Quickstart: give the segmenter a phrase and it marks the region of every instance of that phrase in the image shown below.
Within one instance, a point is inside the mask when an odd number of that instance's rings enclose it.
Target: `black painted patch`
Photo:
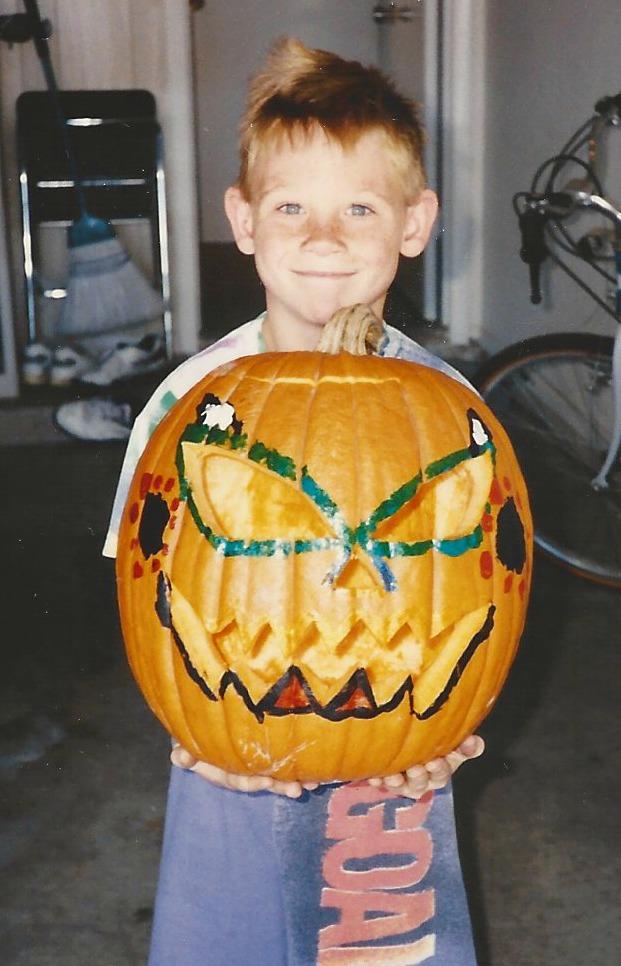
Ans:
[[[171,587],[170,582],[166,575],[160,571],[157,580],[157,592],[155,606],[155,610],[160,622],[164,628],[169,629],[172,627],[172,621],[170,599],[170,593]]]
[[[522,573],[526,560],[526,545],[523,525],[513,498],[509,498],[499,512],[497,520],[496,551],[498,558],[506,568],[516,573]]]
[[[196,412],[197,416],[196,420],[199,424],[203,424],[204,420],[204,411],[207,406],[217,406],[221,405],[221,401],[219,397],[212,393],[207,393],[202,399],[196,408]]]
[[[212,393],[206,393],[199,404],[196,408],[197,417],[196,422],[201,425],[205,425],[205,411],[208,406],[218,406],[222,405],[222,400],[216,395]],[[231,424],[232,433],[236,435],[241,434],[243,427],[243,422],[237,418],[236,412],[234,413]]]
[[[146,496],[139,525],[138,538],[141,549],[145,559],[159,552],[163,546],[163,536],[164,530],[170,518],[170,511],[167,503],[159,493],[148,492]]]
[[[474,437],[474,421],[478,422],[481,428],[486,436],[488,441],[492,441],[492,435],[490,430],[483,420],[474,409],[470,408],[467,413],[469,424],[469,431],[470,439],[468,449],[473,459],[482,454],[485,443],[477,442]]]

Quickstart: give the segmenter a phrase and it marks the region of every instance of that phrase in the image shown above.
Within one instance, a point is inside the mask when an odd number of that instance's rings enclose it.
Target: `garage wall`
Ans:
[[[519,232],[511,204],[512,194],[528,187],[538,165],[560,149],[576,128],[591,114],[595,101],[605,94],[616,94],[621,88],[619,45],[621,33],[621,8],[616,0],[487,0],[487,64],[485,142],[484,289],[482,297],[483,327],[481,341],[490,349],[546,331],[587,328],[608,333],[614,323],[557,268],[545,269],[545,301],[540,307],[530,305],[527,268],[519,259]],[[605,168],[607,188],[621,202],[621,131],[611,132]],[[604,294],[605,284],[596,282],[599,293]],[[584,218],[584,230],[594,222]]]

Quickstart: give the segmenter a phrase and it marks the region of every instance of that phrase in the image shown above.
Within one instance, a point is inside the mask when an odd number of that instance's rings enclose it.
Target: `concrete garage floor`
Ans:
[[[123,446],[65,442],[0,447],[2,474],[2,675],[0,679],[0,793],[2,822],[0,834],[0,962],[6,966],[134,966],[145,963],[162,825],[167,769],[167,738],[143,704],[126,666],[117,624],[111,564],[99,556]],[[462,770],[455,783],[460,838],[481,966],[619,966],[621,943],[620,801],[618,688],[620,595],[582,582],[539,559],[529,623],[520,656],[498,706],[483,729],[490,746],[484,758]]]

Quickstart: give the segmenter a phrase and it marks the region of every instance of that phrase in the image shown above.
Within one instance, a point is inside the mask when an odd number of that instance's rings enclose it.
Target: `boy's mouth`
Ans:
[[[338,279],[353,277],[355,273],[354,271],[334,271],[312,270],[294,270],[294,274],[304,277],[315,278]]]

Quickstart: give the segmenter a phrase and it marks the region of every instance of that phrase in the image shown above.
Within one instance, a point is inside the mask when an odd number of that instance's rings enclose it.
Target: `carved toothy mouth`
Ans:
[[[270,685],[247,682],[217,654],[212,636],[202,631],[203,645],[198,651],[194,642],[198,619],[183,612],[182,598],[178,599],[179,613],[174,616],[171,601],[171,586],[168,576],[159,573],[156,609],[161,624],[170,631],[188,674],[210,701],[218,701],[231,688],[241,697],[249,711],[261,722],[268,715],[313,714],[336,722],[349,718],[372,718],[395,709],[407,698],[410,713],[420,720],[426,720],[438,712],[446,702],[480,645],[489,639],[494,625],[495,605],[487,605],[467,615],[429,642],[429,658],[418,674],[407,673],[388,698],[378,699],[379,684],[372,685],[372,668],[357,667],[342,681],[337,683],[335,694],[318,697],[318,686],[311,683],[312,672],[293,663]]]

